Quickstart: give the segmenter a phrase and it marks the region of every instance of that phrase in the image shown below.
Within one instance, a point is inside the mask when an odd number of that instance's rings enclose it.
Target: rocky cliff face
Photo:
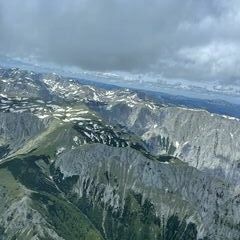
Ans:
[[[154,110],[149,107],[143,106],[130,107],[122,103],[114,105],[110,108],[104,108],[100,111],[110,123],[118,123],[128,127],[132,131],[139,135],[147,143],[149,151],[156,155],[161,154],[168,154],[176,156],[190,165],[198,169],[225,180],[236,185],[236,191],[239,191],[238,187],[240,178],[240,152],[239,148],[240,144],[240,123],[239,119],[213,114],[206,111],[193,109],[188,109],[176,107],[161,107],[155,106]]]
[[[81,84],[77,80],[64,78],[53,74],[38,74],[17,69],[0,69],[0,76],[0,199],[0,239],[123,239],[154,239],[158,240],[183,239],[240,239],[240,161],[239,142],[240,124],[239,120],[196,109],[188,109],[160,104],[142,98],[132,91],[119,89],[109,90]]]
[[[63,174],[63,178],[77,177],[76,181],[73,185],[72,192],[79,198],[86,197],[93,204],[103,204],[103,211],[124,212],[126,206],[127,196],[132,193],[141,196],[141,204],[150,201],[160,222],[164,225],[161,221],[164,215],[166,221],[176,215],[179,217],[180,221],[195,224],[196,229],[192,229],[192,235],[196,230],[199,238],[204,236],[205,231],[213,237],[217,231],[218,237],[223,237],[228,232],[227,236],[229,239],[238,236],[237,223],[237,219],[239,215],[237,208],[237,204],[232,204],[230,212],[225,216],[225,200],[231,201],[232,190],[219,180],[211,177],[175,159],[170,163],[155,161],[151,161],[139,153],[135,150],[127,148],[123,149],[117,149],[97,144],[92,146],[87,145],[63,154],[56,160],[55,167],[59,169]],[[232,226],[228,226],[226,218],[231,218]],[[102,219],[103,225],[105,220],[103,213]],[[234,231],[229,230],[235,224]],[[190,234],[182,230],[181,234]],[[150,239],[159,239],[152,236]],[[189,230],[186,226],[185,231]]]

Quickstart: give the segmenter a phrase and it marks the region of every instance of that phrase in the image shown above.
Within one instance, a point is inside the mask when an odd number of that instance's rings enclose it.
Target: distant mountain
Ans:
[[[240,126],[239,113],[232,104],[189,99],[132,90],[75,79],[47,73],[39,73],[13,68],[0,68],[0,239],[56,239],[77,240],[81,239],[92,240],[96,239],[117,240],[133,239],[180,240],[202,239],[207,240],[232,239],[239,240],[240,232]]]
[[[223,91],[222,93],[219,89],[220,85],[208,87],[195,87],[193,82],[191,86],[189,82],[184,83],[184,80],[180,85],[179,80],[170,81],[172,84],[161,84],[161,82],[155,80],[160,76],[150,75],[123,73],[105,73],[90,71],[84,71],[84,70],[67,67],[63,68],[52,64],[34,63],[34,60],[26,59],[13,58],[0,55],[0,66],[7,68],[17,67],[29,71],[35,71],[43,73],[55,72],[67,78],[73,78],[77,80],[82,84],[91,85],[101,88],[108,89],[120,89],[127,88],[137,92],[143,96],[152,98],[156,101],[166,102],[167,104],[171,103],[178,106],[184,106],[192,108],[199,108],[207,110],[214,113],[222,114],[239,118],[240,116],[240,104],[239,87],[224,87],[229,88],[234,92]]]
[[[226,115],[238,118],[240,118],[240,104],[236,104],[225,101],[220,99],[212,100],[207,99],[191,98],[178,95],[172,95],[164,93],[148,91],[135,90],[141,94],[140,96],[144,97],[144,96],[153,100],[154,101],[166,104],[171,104],[175,106],[180,106],[184,107],[201,109],[206,110],[212,113],[218,113],[216,114]]]

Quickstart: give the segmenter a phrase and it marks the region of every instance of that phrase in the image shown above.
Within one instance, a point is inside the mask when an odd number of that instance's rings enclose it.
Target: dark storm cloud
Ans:
[[[84,0],[0,0],[0,52],[22,57],[37,56],[40,60],[54,62],[58,64],[79,66],[86,69],[99,70],[152,71],[162,74],[167,77],[180,77],[195,80],[201,79],[206,80],[221,77],[223,80],[240,76],[240,48],[239,43],[240,3],[236,0],[225,1],[221,0],[186,0],[182,1],[176,0],[106,0],[100,1]]]

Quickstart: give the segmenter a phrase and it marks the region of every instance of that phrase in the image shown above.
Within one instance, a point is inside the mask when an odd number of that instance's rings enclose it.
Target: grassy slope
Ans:
[[[50,181],[39,166],[39,162],[43,162],[47,165],[50,165],[47,156],[28,156],[30,157],[12,159],[12,160],[1,165],[0,174],[1,179],[5,179],[0,185],[5,186],[8,190],[8,194],[14,201],[20,193],[24,195],[19,186],[24,186],[24,189],[27,189],[31,191],[32,206],[31,207],[39,212],[44,219],[51,225],[53,230],[60,236],[67,240],[81,239],[92,240],[98,240],[103,239],[101,235],[82,212],[63,197],[54,184],[54,183]],[[19,237],[16,233],[17,239],[27,239],[27,236],[24,236],[24,233],[20,233]],[[37,234],[33,229],[31,234],[33,235]]]

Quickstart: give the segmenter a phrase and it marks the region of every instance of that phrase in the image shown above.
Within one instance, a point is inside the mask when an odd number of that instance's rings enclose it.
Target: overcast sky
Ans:
[[[240,0],[234,0],[100,0],[0,0],[0,53],[21,57],[35,56],[42,61],[53,62],[58,64],[79,66],[84,69],[106,71],[117,70],[143,72],[154,72],[159,73],[168,78],[182,78],[194,81],[212,81],[217,79],[222,81],[226,84],[231,83],[240,84]]]

